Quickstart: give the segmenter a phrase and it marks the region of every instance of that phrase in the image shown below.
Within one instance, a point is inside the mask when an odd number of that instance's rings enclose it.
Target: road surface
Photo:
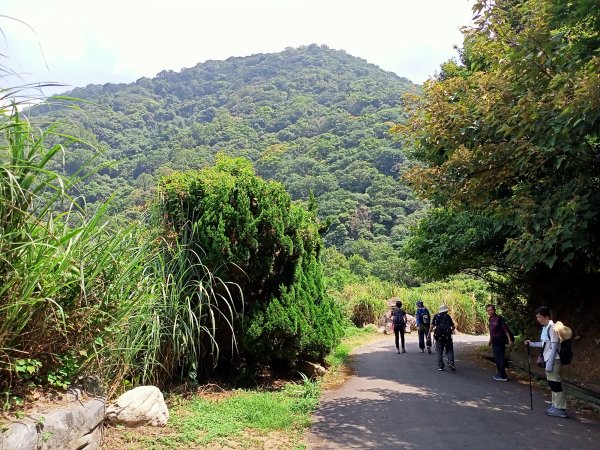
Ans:
[[[487,343],[487,337],[455,335],[455,358],[457,371],[438,372],[435,354],[420,353],[416,340],[416,334],[407,335],[406,354],[396,354],[392,336],[364,347],[352,355],[352,365],[355,375],[339,389],[325,392],[307,437],[309,449],[551,449],[600,449],[600,420],[568,409],[569,418],[564,419],[549,417],[544,414],[549,396],[546,388],[533,387],[533,410],[530,409],[529,383],[512,380],[505,382],[493,381],[496,366],[476,360],[473,355],[475,347]]]

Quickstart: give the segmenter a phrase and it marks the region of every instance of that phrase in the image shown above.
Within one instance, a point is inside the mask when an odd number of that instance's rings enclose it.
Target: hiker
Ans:
[[[393,329],[395,337],[395,343],[396,349],[398,354],[406,352],[405,347],[405,338],[406,316],[406,312],[402,308],[402,303],[400,300],[396,300],[396,306],[392,313],[392,321]],[[399,341],[400,339],[402,351],[400,351]]]
[[[506,369],[505,348],[508,343],[510,349],[514,343],[509,329],[504,318],[496,314],[496,307],[492,304],[488,304],[486,307],[486,311],[489,317],[489,333],[490,335],[488,345],[492,347],[494,357],[498,373],[492,377],[497,381],[508,381],[508,378],[506,374]]]
[[[425,345],[429,354],[431,354],[431,340],[429,337],[429,331],[431,323],[431,318],[429,310],[425,307],[423,301],[419,300],[416,304],[417,308],[416,315],[416,324],[418,331],[419,347],[422,353],[424,353]]]
[[[552,393],[552,406],[545,411],[546,415],[554,417],[567,418],[566,410],[567,406],[565,393],[562,388],[560,372],[561,368],[560,355],[558,354],[559,346],[559,337],[552,318],[551,310],[546,306],[541,306],[536,311],[536,319],[543,327],[541,333],[540,341],[533,341],[527,340],[523,343],[532,347],[542,348],[541,356],[537,359],[544,368],[547,381]]]
[[[433,317],[432,324],[429,333],[429,339],[431,339],[432,332],[436,343],[436,347],[438,358],[438,371],[444,371],[444,361],[443,354],[445,349],[448,366],[452,371],[456,370],[454,363],[454,356],[452,334],[455,330],[455,326],[451,317],[448,313],[449,308],[445,305],[441,305],[437,314]]]

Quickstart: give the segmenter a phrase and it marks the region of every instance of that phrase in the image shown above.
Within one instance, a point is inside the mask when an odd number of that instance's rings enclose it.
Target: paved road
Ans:
[[[308,434],[308,449],[544,449],[600,449],[600,421],[569,411],[570,417],[566,419],[551,418],[544,414],[549,397],[543,389],[533,389],[533,412],[530,408],[529,384],[517,381],[501,382],[492,381],[495,366],[478,362],[472,357],[474,347],[487,342],[487,338],[459,335],[455,336],[456,372],[438,372],[435,354],[420,353],[414,334],[408,335],[406,354],[396,354],[392,336],[363,348],[353,355],[354,376],[339,389],[326,392],[315,415],[315,421]]]

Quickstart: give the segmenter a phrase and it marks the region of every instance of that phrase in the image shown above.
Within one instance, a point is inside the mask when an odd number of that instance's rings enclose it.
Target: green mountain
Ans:
[[[105,151],[93,165],[112,163],[90,177],[82,190],[88,202],[95,203],[116,192],[121,194],[115,204],[123,213],[138,214],[152,197],[157,176],[171,172],[203,167],[211,165],[217,152],[250,158],[260,176],[281,181],[294,199],[307,199],[311,191],[317,197],[319,216],[332,222],[324,239],[349,254],[356,240],[375,242],[397,247],[423,206],[400,180],[400,175],[411,163],[402,150],[402,144],[389,133],[390,124],[404,121],[403,94],[418,92],[418,85],[363,60],[324,46],[311,45],[277,53],[228,58],[224,61],[208,61],[178,72],[164,71],[152,79],[142,78],[131,84],[90,85],[65,94],[82,100],[76,109],[56,98],[32,111],[30,115],[47,120],[60,120],[70,133],[76,133]],[[74,172],[92,154],[89,147],[76,142],[65,157],[66,172]]]

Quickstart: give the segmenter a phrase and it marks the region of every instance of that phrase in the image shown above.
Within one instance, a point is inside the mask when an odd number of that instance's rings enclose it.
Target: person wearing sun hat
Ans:
[[[438,358],[438,370],[443,371],[445,366],[443,355],[445,349],[448,366],[452,371],[456,370],[454,362],[454,356],[452,334],[456,328],[450,315],[448,314],[449,308],[444,304],[439,307],[438,313],[434,317],[432,321],[432,326],[429,332],[429,339],[432,333],[436,342],[436,347]]]
[[[542,364],[545,370],[546,378],[552,394],[552,406],[545,411],[546,415],[553,417],[564,418],[568,417],[566,413],[567,405],[566,396],[562,387],[560,374],[561,366],[560,356],[558,352],[561,340],[570,339],[572,334],[570,329],[559,322],[555,324],[552,320],[552,313],[549,307],[545,306],[541,306],[536,311],[536,321],[543,326],[541,333],[540,341],[535,341],[525,340],[523,344],[536,348],[542,348],[541,356]]]

